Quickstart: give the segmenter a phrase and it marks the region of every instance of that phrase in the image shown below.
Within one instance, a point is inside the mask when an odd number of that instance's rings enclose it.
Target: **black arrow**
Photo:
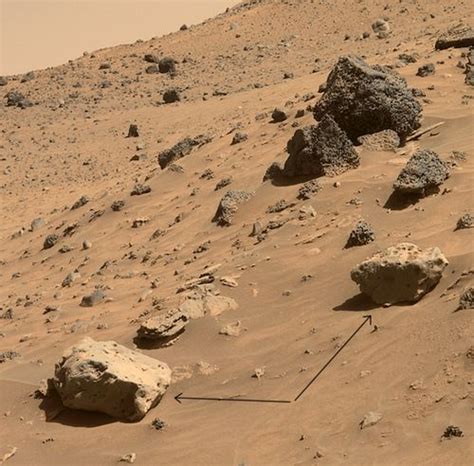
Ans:
[[[193,400],[212,401],[216,401],[239,402],[248,402],[269,403],[291,403],[291,400],[278,400],[260,399],[238,398],[209,397],[196,397],[182,396],[182,393],[180,393],[174,397],[177,402],[181,404],[181,400]]]
[[[368,321],[370,326],[372,323],[372,317],[373,316],[369,315],[364,316],[364,321],[353,333],[336,352],[324,365],[318,372],[300,392],[295,398],[294,401],[297,401],[304,393],[316,380],[321,374],[331,363],[338,355],[351,340],[364,326]]]
[[[365,315],[363,322],[344,343],[328,361],[324,365],[318,372],[299,393],[294,400],[282,400],[260,399],[240,398],[208,397],[198,397],[184,396],[180,393],[174,397],[177,402],[181,404],[181,400],[215,401],[236,402],[272,403],[285,404],[296,402],[304,393],[316,380],[321,374],[332,362],[344,348],[364,326],[368,321],[370,326],[372,323],[372,315]]]

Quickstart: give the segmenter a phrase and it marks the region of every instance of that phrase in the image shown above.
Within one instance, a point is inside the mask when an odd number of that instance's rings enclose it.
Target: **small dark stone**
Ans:
[[[460,297],[459,301],[458,310],[470,309],[474,309],[474,287],[471,286],[466,289],[465,289]]]
[[[301,200],[306,200],[310,199],[321,190],[321,186],[318,180],[314,179],[307,182],[302,185],[299,189],[298,193],[297,198]]]
[[[200,135],[193,138],[187,137],[181,140],[172,147],[161,152],[158,156],[158,161],[161,168],[163,169],[173,162],[189,154],[195,146],[201,146],[210,142],[212,139],[209,135]]]
[[[55,234],[49,234],[45,239],[43,244],[43,248],[46,249],[52,248],[59,240],[59,236]]]
[[[276,108],[275,108],[272,113],[271,117],[273,122],[281,122],[285,121],[288,117],[288,116],[283,110]]]
[[[212,221],[221,226],[228,226],[232,224],[233,215],[234,216],[238,209],[239,204],[249,200],[252,196],[252,194],[244,191],[235,190],[233,191],[229,191],[222,197],[215,215]]]
[[[445,430],[442,436],[442,439],[451,439],[454,437],[462,437],[464,436],[463,432],[459,427],[451,425],[449,425]]]
[[[145,54],[144,56],[144,60],[149,63],[157,63],[159,62],[159,58],[156,55],[152,54]]]
[[[375,234],[371,226],[365,221],[361,220],[357,224],[350,234],[345,247],[348,248],[358,246],[366,245],[375,240]]]
[[[127,136],[128,138],[135,137],[133,138],[139,137],[138,125],[134,124],[130,124]]]
[[[4,352],[0,352],[0,363],[5,363],[6,361],[13,360],[13,359],[21,357],[20,353],[19,353],[15,351],[6,351]]]
[[[0,76],[0,86],[6,86],[8,83],[8,79],[2,76]]]
[[[167,424],[164,421],[159,418],[155,418],[151,423],[151,426],[157,430],[161,430],[165,428]]]
[[[125,201],[121,200],[116,200],[111,204],[111,208],[112,210],[118,212],[116,211],[120,211],[124,208],[125,204]]]
[[[132,196],[137,195],[141,195],[152,192],[151,191],[151,187],[149,185],[145,185],[138,183],[134,186],[134,187],[131,193]]]
[[[177,102],[181,100],[181,98],[178,90],[173,88],[164,91],[163,96],[163,101],[167,104]]]
[[[72,205],[71,210],[74,210],[79,208],[87,204],[90,200],[89,196],[83,195]]]
[[[233,137],[231,144],[232,145],[238,144],[248,139],[248,135],[245,133],[240,132],[236,132]]]
[[[466,213],[458,219],[456,227],[456,230],[474,228],[474,215],[470,214],[471,213]]]
[[[416,75],[422,77],[424,77],[435,74],[435,65],[431,63],[427,64],[426,64],[418,68]]]
[[[180,27],[180,31],[184,31],[188,29],[188,26],[185,24],[184,24]]]
[[[154,64],[149,66],[144,70],[148,74],[158,74],[160,72],[157,64]]]
[[[176,71],[176,62],[173,58],[169,57],[165,57],[160,60],[158,65],[159,67],[159,72],[162,73],[175,73]]]
[[[232,177],[227,177],[222,179],[216,184],[216,185],[214,190],[216,191],[221,189],[231,184],[233,180]]]

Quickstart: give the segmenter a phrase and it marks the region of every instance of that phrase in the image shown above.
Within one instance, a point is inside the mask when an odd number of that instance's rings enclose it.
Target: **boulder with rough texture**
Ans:
[[[357,141],[362,145],[364,150],[371,151],[388,151],[395,152],[400,145],[400,139],[398,135],[395,131],[388,129],[390,130],[384,130],[376,133],[360,136]]]
[[[469,309],[474,309],[474,287],[470,286],[464,290],[459,300],[458,310]]]
[[[197,146],[201,146],[211,141],[211,137],[207,135],[200,135],[193,138],[189,137],[186,137],[175,144],[174,146],[159,153],[158,158],[159,165],[163,169],[173,162],[187,155],[191,152],[193,148]]]
[[[440,50],[449,48],[453,47],[457,48],[474,46],[474,29],[469,26],[461,25],[451,29],[447,32],[438,38],[435,45],[436,50]]]
[[[342,130],[346,132],[351,140],[356,141],[359,136],[373,133],[392,128],[398,134],[402,141],[411,133],[420,127],[420,116],[422,108],[413,96],[404,79],[389,68],[377,65],[372,67],[359,57],[353,56],[342,56],[328,76],[326,89],[321,99],[314,107],[314,114],[316,119],[321,120],[325,114],[330,114]]]
[[[166,89],[163,93],[163,99],[164,103],[168,104],[171,103],[178,102],[182,99],[178,90],[174,88]]]
[[[334,176],[359,166],[359,157],[352,143],[344,132],[339,127],[331,116],[324,115],[318,126],[308,126],[297,130],[287,144],[287,149],[289,156],[284,165],[283,174],[288,177],[305,177]]]
[[[458,230],[474,228],[474,215],[469,213],[466,213],[459,218],[456,225],[456,230]]]
[[[165,57],[161,59],[160,59],[158,63],[160,73],[175,73],[176,71],[176,61],[171,57]]]
[[[361,220],[356,225],[350,234],[346,244],[346,249],[354,246],[359,246],[366,245],[375,240],[375,234],[371,226],[365,221]]]
[[[424,196],[436,190],[438,186],[442,184],[449,176],[449,169],[447,164],[439,158],[438,154],[431,150],[426,149],[424,150],[418,150],[409,160],[398,176],[393,186],[395,191],[406,194],[414,194]]]
[[[67,350],[60,361],[56,364],[55,375],[52,381],[53,385],[60,396],[64,405],[68,408],[101,412],[116,418],[131,421],[137,421],[143,418],[150,409],[157,405],[169,386],[171,379],[171,371],[165,363],[131,350],[113,341],[97,342],[90,338],[86,338]]]
[[[150,340],[155,340],[177,336],[185,327],[188,321],[188,317],[184,312],[172,310],[163,315],[154,317],[153,317],[142,323],[137,332],[137,337]]]
[[[449,263],[438,247],[423,250],[411,243],[400,243],[374,255],[373,257],[362,262],[351,271],[351,279],[358,284],[361,292],[371,297],[374,302],[380,304],[392,304],[402,302],[416,302],[435,287],[441,278],[443,271]]]
[[[248,192],[240,190],[232,190],[234,191],[229,191],[222,197],[215,215],[212,221],[221,226],[228,226],[232,224],[232,220],[238,209],[238,206],[242,203],[249,200],[252,196],[252,194]]]

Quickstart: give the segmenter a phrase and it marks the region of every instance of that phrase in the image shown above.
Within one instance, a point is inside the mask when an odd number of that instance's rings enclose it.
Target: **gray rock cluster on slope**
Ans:
[[[233,190],[227,192],[222,198],[220,202],[214,217],[212,221],[221,226],[228,226],[232,224],[233,217],[237,211],[240,204],[248,200],[252,197],[252,193],[240,190]]]
[[[328,76],[326,88],[321,99],[314,107],[315,119],[320,120],[327,114],[331,115],[341,129],[345,131],[351,140],[356,141],[359,136],[373,133],[388,129],[394,130],[400,137],[402,141],[411,133],[420,127],[421,106],[413,96],[404,79],[389,68],[377,65],[371,67],[361,58],[354,56],[344,56],[339,58],[338,62]]]
[[[359,166],[359,157],[352,143],[330,115],[325,115],[317,126],[313,125],[298,129],[288,142],[287,149],[289,156],[283,167],[283,174],[288,177],[303,176],[317,177],[322,176],[334,176]]]
[[[116,418],[131,421],[137,421],[143,418],[148,410],[156,406],[166,391],[171,381],[171,369],[164,363],[127,348],[112,341],[97,342],[87,337],[77,344],[66,350],[61,360],[56,364],[54,377],[52,382],[62,401],[65,406],[74,409],[102,412]]]
[[[408,243],[401,243],[374,255],[373,257],[362,262],[351,271],[351,279],[358,284],[361,292],[371,297],[374,302],[380,304],[392,304],[402,302],[416,302],[435,287],[441,278],[442,274],[449,262],[437,247],[422,250],[414,244]]]
[[[395,191],[402,193],[415,194],[423,196],[434,190],[446,180],[449,176],[449,169],[447,164],[439,158],[438,154],[431,150],[423,149],[425,150],[418,150],[409,160],[398,176],[393,186]]]

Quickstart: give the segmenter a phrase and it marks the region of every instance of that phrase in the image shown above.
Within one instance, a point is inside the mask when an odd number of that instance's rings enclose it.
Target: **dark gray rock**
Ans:
[[[322,97],[314,108],[315,119],[320,120],[327,114],[331,115],[342,130],[346,132],[351,140],[356,141],[359,136],[389,129],[395,130],[403,141],[411,133],[420,127],[421,106],[415,99],[406,84],[405,80],[389,68],[377,65],[372,67],[360,58],[355,56],[342,56],[328,76],[326,88]]]
[[[456,230],[474,228],[474,215],[470,214],[471,213],[466,213],[458,219],[456,227]]]
[[[144,56],[144,60],[149,63],[157,63],[159,62],[159,58],[156,55],[152,54],[145,54]]]
[[[285,121],[288,117],[288,115],[282,110],[278,108],[275,108],[272,113],[271,117],[273,122],[281,122]]]
[[[401,53],[398,57],[399,60],[407,64],[416,63],[419,57],[417,54],[413,54]]]
[[[311,180],[305,183],[299,188],[297,198],[301,200],[307,200],[311,199],[314,195],[318,193],[322,188],[318,180],[314,179],[316,180]]]
[[[133,138],[139,137],[138,125],[134,124],[130,124],[127,136],[129,138],[135,137]]]
[[[424,196],[436,191],[438,186],[442,184],[449,176],[449,170],[447,164],[439,158],[438,154],[431,150],[423,149],[425,150],[418,150],[409,160],[398,176],[393,186],[396,192],[407,194],[414,194]]]
[[[229,191],[222,197],[215,215],[212,221],[216,223],[221,226],[228,226],[232,224],[232,220],[237,211],[240,204],[244,202],[249,200],[252,196],[252,194],[248,192],[240,190],[236,190],[232,191]]]
[[[162,97],[163,97],[163,102],[167,104],[177,102],[181,100],[180,94],[178,90],[174,88],[170,88],[170,89],[165,90]]]
[[[210,142],[212,138],[206,135],[200,135],[193,138],[187,137],[181,140],[172,147],[161,152],[158,156],[158,160],[159,164],[162,169],[166,168],[169,164],[187,155],[191,152],[194,147],[203,145]]]
[[[103,301],[106,297],[105,293],[100,289],[96,289],[94,292],[89,295],[84,296],[81,301],[80,306],[83,307],[92,307],[98,304]]]
[[[19,353],[15,351],[7,351],[3,352],[0,352],[0,363],[4,363],[7,361],[8,361],[21,357],[20,353]]]
[[[165,57],[160,60],[158,64],[160,73],[175,73],[176,71],[176,62],[173,58],[169,57]]]
[[[8,92],[5,97],[7,99],[6,106],[10,106],[22,108],[22,109],[33,106],[32,102],[28,99],[21,93],[17,91],[11,90],[13,91]]]
[[[0,76],[0,86],[6,86],[8,83],[8,79],[2,76]]]
[[[279,163],[277,162],[273,162],[266,170],[263,179],[264,182],[268,180],[275,180],[283,176],[283,169]]]
[[[248,139],[248,135],[245,133],[240,132],[236,132],[233,137],[231,144],[231,145],[235,145],[247,140]]]
[[[111,205],[111,209],[116,212],[121,211],[125,206],[125,201],[121,200],[115,200]]]
[[[59,236],[56,234],[49,234],[45,239],[43,245],[43,249],[49,249],[53,247],[59,240]]]
[[[366,245],[375,240],[375,234],[371,226],[365,221],[362,220],[357,223],[355,227],[351,232],[348,239],[345,247],[348,248],[358,246]]]
[[[232,177],[227,177],[222,179],[216,184],[216,185],[214,189],[216,191],[221,189],[231,184],[233,180]]]
[[[71,210],[74,210],[79,208],[87,204],[90,200],[89,196],[83,195],[72,205]]]
[[[428,63],[430,64],[426,64],[418,68],[416,75],[420,77],[424,77],[429,76],[435,74],[436,68],[435,70],[435,65],[432,63]]]
[[[470,309],[474,309],[474,287],[471,286],[464,290],[464,291],[460,297],[458,308],[458,310]]]
[[[283,170],[284,175],[288,177],[305,177],[334,176],[359,166],[359,157],[347,135],[339,127],[330,115],[324,115],[318,126],[308,126],[297,130],[292,138],[288,141],[287,148],[289,156],[285,163]]]

